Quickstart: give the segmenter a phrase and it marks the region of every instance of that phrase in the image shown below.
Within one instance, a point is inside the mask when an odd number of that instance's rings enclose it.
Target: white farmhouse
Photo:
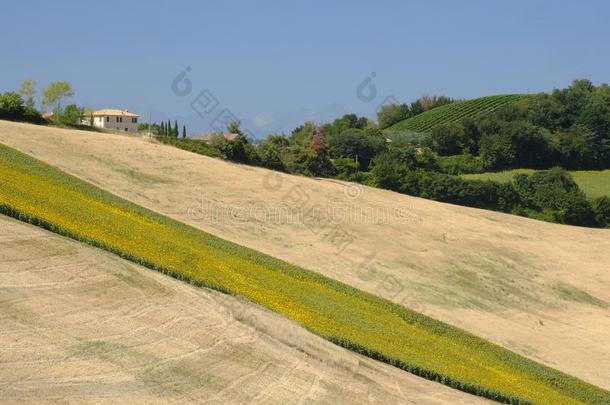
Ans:
[[[93,112],[93,125],[97,127],[128,132],[137,132],[138,122],[139,115],[126,110],[110,109],[104,109]]]

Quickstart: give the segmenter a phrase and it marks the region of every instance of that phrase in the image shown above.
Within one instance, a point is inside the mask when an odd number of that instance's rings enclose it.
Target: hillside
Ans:
[[[210,400],[220,403],[284,404],[301,401],[326,404],[363,402],[422,403],[440,404],[461,403],[487,403],[481,399],[414,376],[392,367],[342,349],[307,332],[293,323],[259,307],[213,291],[194,287],[154,272],[105,252],[0,215],[0,291],[0,362],[8,366],[0,368],[0,403],[129,403],[188,402]]]
[[[266,170],[232,164],[134,138],[39,127],[1,122],[0,142],[13,146],[142,205],[223,237],[308,268],[418,310],[492,340],[508,348],[599,385],[608,387],[610,365],[607,309],[610,287],[607,264],[610,260],[610,239],[607,231],[554,225],[502,214],[437,203],[380,190],[350,186],[338,182],[275,174]],[[253,206],[270,213],[294,197],[298,191],[308,207],[338,202],[354,209],[401,208],[404,215],[394,216],[385,221],[367,214],[357,220],[339,220],[332,228],[339,228],[354,239],[339,253],[328,228],[316,233],[304,222],[268,220],[244,209]],[[234,208],[231,217],[205,217],[200,210],[209,203],[221,215],[223,211],[216,207]]]
[[[497,110],[508,103],[518,100],[526,95],[498,95],[482,97],[469,100],[456,102],[432,109],[408,119],[395,124],[384,131],[391,134],[403,132],[410,132],[423,133],[430,132],[434,127],[460,121],[466,118],[474,118]]]
[[[0,212],[103,249],[196,286],[209,288],[253,302],[296,322],[311,332],[336,344],[415,374],[466,392],[507,403],[572,404],[606,404],[610,399],[610,393],[553,369],[546,367],[457,329],[370,294],[355,289],[310,271],[226,241],[128,202],[20,152],[0,144],[0,173],[2,177],[0,192]]]

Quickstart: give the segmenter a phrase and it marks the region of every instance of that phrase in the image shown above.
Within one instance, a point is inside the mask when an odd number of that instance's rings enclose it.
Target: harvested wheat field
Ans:
[[[144,268],[105,252],[0,215],[0,389],[1,403],[112,403],[118,401],[132,403],[184,402],[235,403],[382,403],[487,403],[481,399],[417,377],[395,368],[342,349],[311,334],[288,320],[259,307],[207,289],[197,288]]]
[[[472,332],[526,356],[605,388],[610,386],[610,231],[551,224],[499,213],[439,203],[380,190],[327,180],[318,180],[274,173],[267,170],[232,164],[194,154],[139,138],[0,122],[0,142],[16,148],[136,203],[224,238],[310,269],[386,298]]]

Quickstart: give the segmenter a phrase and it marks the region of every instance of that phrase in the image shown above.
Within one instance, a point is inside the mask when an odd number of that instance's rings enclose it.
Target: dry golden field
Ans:
[[[610,388],[610,231],[563,226],[492,212],[433,202],[385,191],[331,181],[276,174],[267,170],[227,163],[138,138],[0,122],[0,142],[16,148],[136,203],[224,238],[305,267],[415,309],[500,344],[512,350],[605,388]],[[335,212],[333,218],[321,218],[318,222],[307,220],[314,208]],[[302,205],[305,218],[282,215],[285,206],[294,208]]]
[[[108,253],[0,215],[0,389],[0,403],[179,403],[206,402],[214,404],[251,403],[255,404],[316,403],[422,403],[441,404],[460,403],[483,404],[487,401],[421,378],[343,349],[307,332],[292,322],[259,307],[213,291],[195,287],[141,267]]]

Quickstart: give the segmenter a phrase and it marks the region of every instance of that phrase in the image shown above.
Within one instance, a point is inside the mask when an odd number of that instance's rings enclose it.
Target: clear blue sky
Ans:
[[[321,1],[294,2],[278,1],[65,1],[59,2],[22,0],[3,3],[0,25],[0,91],[15,89],[24,78],[35,77],[40,88],[55,80],[70,80],[76,93],[72,101],[96,108],[121,107],[145,114],[153,110],[156,118],[179,118],[188,123],[190,132],[207,131],[210,117],[199,118],[191,109],[190,102],[201,90],[208,88],[219,102],[219,108],[228,108],[257,134],[284,129],[303,119],[323,120],[347,111],[372,116],[378,104],[390,94],[400,101],[410,101],[424,94],[443,94],[461,99],[497,93],[535,92],[566,86],[574,78],[588,78],[597,83],[610,81],[610,4],[606,1]],[[188,65],[193,89],[191,95],[179,97],[170,90],[173,78]],[[356,96],[357,86],[373,72],[377,98],[367,103]]]

